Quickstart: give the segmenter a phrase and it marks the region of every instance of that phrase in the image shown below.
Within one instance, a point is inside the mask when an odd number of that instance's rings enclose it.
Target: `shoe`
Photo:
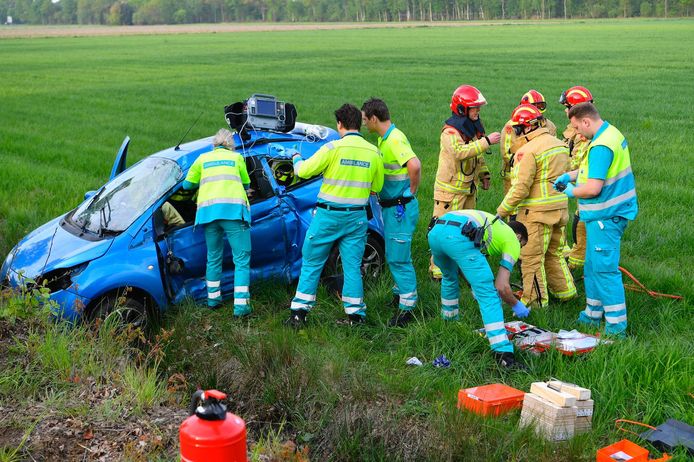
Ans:
[[[388,325],[390,327],[404,327],[408,324],[415,319],[411,311],[398,310],[398,312],[389,320]]]
[[[221,308],[222,307],[222,303],[218,303],[212,304],[208,303],[207,307],[211,310],[217,310]]]
[[[346,319],[342,318],[337,320],[336,323],[340,325],[348,325],[351,327],[362,326],[366,325],[365,316],[360,315],[356,314],[349,314]]]
[[[514,353],[510,352],[503,352],[501,353],[495,352],[493,353],[498,364],[503,368],[507,370],[527,370],[527,366],[520,362],[516,360]]]
[[[250,315],[251,314],[251,310],[250,309],[240,310],[236,310],[236,308],[233,312],[233,317],[238,319],[246,317]]]
[[[295,329],[299,329],[304,328],[307,322],[306,319],[308,312],[307,310],[300,309],[298,310],[292,310],[289,318],[285,321],[285,325],[286,325]]]

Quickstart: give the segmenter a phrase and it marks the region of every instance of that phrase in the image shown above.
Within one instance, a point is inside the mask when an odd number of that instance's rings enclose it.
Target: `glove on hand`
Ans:
[[[403,192],[403,193],[402,197],[405,198],[412,197],[413,195],[409,187]]]
[[[575,197],[573,191],[573,190],[575,187],[576,186],[572,183],[568,183],[566,186],[565,190],[562,192],[565,194],[570,198],[574,198]]]
[[[567,185],[570,181],[570,177],[569,173],[565,173],[557,177],[557,178],[554,183],[554,189],[556,190],[560,190],[556,187],[559,185]]]
[[[518,301],[512,308],[513,311],[515,316],[522,319],[528,317],[530,310],[520,301]]]

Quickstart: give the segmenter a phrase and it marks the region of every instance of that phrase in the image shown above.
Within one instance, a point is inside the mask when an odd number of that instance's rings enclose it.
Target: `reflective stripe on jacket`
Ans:
[[[608,126],[602,133],[589,144],[588,151],[594,146],[604,146],[613,151],[613,158],[601,191],[597,197],[588,199],[578,198],[580,219],[586,222],[617,217],[622,217],[632,221],[638,213],[638,206],[635,185],[635,180],[631,165],[628,144],[621,132],[612,125]],[[585,159],[580,168],[576,184],[583,184],[588,180],[589,154]]]
[[[295,165],[295,173],[302,178],[309,178],[323,173],[323,181],[318,197],[319,201],[348,205],[365,205],[368,201],[371,191],[378,192],[382,189],[384,180],[384,170],[382,157],[377,148],[365,140],[358,133],[350,132],[341,139],[327,143],[308,159],[298,161]]]
[[[513,166],[511,161],[515,153],[521,146],[513,128],[511,119],[504,126],[501,132],[501,137],[500,148],[503,164],[501,176],[504,177],[512,172],[512,168]],[[551,120],[545,119],[546,123],[545,127],[551,135],[556,136],[556,126]]]
[[[524,208],[541,211],[562,209],[568,207],[568,196],[553,189],[552,182],[559,176],[568,170],[569,164],[568,148],[559,139],[549,134],[546,128],[539,128],[524,137],[530,140],[516,153],[518,162],[513,183],[497,210],[500,215],[505,216]]]
[[[570,164],[570,170],[577,170],[580,166],[588,151],[588,146],[590,142],[573,128],[569,123],[563,133],[564,140],[569,148]]]
[[[484,152],[490,147],[485,138],[468,140],[457,130],[451,126],[445,125],[441,133],[440,142],[440,153],[434,191],[434,199],[439,201],[450,202],[453,195],[468,195],[475,191],[473,185],[479,179],[489,175],[489,171],[484,158]]]

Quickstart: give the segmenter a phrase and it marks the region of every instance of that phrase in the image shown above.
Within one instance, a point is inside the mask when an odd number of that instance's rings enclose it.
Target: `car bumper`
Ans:
[[[39,302],[44,306],[48,303],[51,313],[55,316],[66,320],[73,321],[78,320],[83,314],[85,307],[89,305],[90,299],[70,290],[61,290],[50,293],[47,298],[39,294],[35,295]],[[18,289],[21,287],[26,286],[29,281],[11,268],[3,268],[3,274],[0,274],[11,289]]]

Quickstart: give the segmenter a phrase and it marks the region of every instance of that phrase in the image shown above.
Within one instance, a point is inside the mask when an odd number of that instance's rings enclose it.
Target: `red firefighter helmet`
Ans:
[[[568,108],[580,103],[587,102],[593,102],[593,97],[590,91],[586,88],[582,86],[574,86],[563,92],[559,100],[560,103]]]
[[[521,99],[520,104],[531,104],[535,106],[543,113],[545,112],[547,106],[546,101],[543,95],[539,92],[533,89],[531,89],[523,95]]]
[[[476,87],[469,85],[461,85],[453,93],[450,107],[453,113],[463,116],[463,115],[467,115],[467,110],[471,107],[479,107],[488,103],[480,91]]]
[[[535,106],[531,104],[521,104],[513,110],[511,117],[511,124],[515,127],[534,127],[539,126],[543,116],[540,110]]]

